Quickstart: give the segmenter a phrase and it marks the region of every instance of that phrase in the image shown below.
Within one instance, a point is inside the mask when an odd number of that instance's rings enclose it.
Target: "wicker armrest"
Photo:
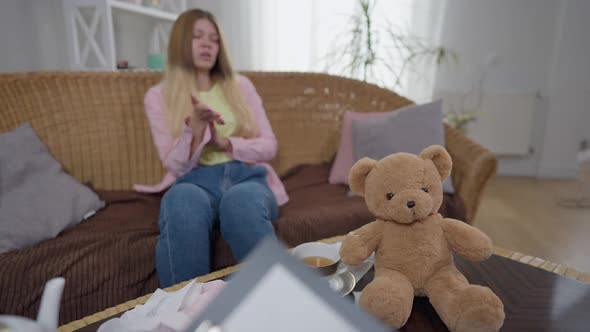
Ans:
[[[481,197],[483,191],[488,181],[495,175],[497,168],[497,161],[494,155],[488,150],[470,139],[461,132],[445,124],[445,134],[446,146],[453,160],[452,181],[456,191],[464,201],[466,209],[466,222],[472,224],[474,220]]]

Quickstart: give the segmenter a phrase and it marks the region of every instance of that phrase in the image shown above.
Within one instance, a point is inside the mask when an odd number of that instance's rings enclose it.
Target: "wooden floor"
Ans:
[[[582,166],[578,180],[542,180],[518,177],[496,177],[486,188],[474,225],[488,234],[496,245],[570,266],[583,272],[590,273],[590,207],[567,208],[558,204],[563,198],[573,198],[590,197],[590,163]]]

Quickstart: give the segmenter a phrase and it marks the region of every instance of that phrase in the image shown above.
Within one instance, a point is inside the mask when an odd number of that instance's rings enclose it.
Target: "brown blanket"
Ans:
[[[37,312],[44,283],[52,277],[63,276],[66,280],[60,314],[60,325],[154,291],[158,286],[154,254],[158,231],[158,214],[161,195],[147,195],[130,192],[102,192],[98,193],[107,203],[106,207],[90,219],[61,233],[57,238],[40,243],[32,247],[0,255],[0,314],[15,314],[34,318]],[[362,198],[348,196],[348,187],[327,184],[329,165],[299,167],[283,178],[291,201],[281,208],[281,217],[276,222],[277,235],[289,246],[295,246],[301,243],[344,234],[372,220]],[[443,215],[460,219],[464,218],[464,208],[460,197],[446,194],[441,211]],[[229,247],[216,234],[214,265],[217,269],[234,264]]]

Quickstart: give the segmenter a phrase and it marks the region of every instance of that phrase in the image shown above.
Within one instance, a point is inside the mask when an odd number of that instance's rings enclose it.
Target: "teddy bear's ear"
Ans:
[[[377,163],[377,161],[366,157],[357,161],[353,166],[350,171],[349,176],[349,184],[351,191],[359,195],[364,196],[364,187],[365,179],[368,174],[371,170]]]
[[[442,181],[444,180],[450,175],[452,166],[452,160],[449,154],[445,148],[439,145],[432,145],[423,150],[420,154],[420,157],[432,160],[439,173]]]

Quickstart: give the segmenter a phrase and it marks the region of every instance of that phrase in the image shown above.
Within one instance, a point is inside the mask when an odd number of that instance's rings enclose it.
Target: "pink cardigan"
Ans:
[[[198,146],[189,160],[190,148],[193,135],[191,130],[185,125],[179,137],[175,139],[170,132],[166,124],[165,106],[161,83],[149,89],[144,98],[145,110],[151,128],[152,136],[160,158],[167,173],[158,185],[134,185],[134,189],[139,192],[150,193],[162,192],[171,186],[177,178],[187,173],[197,166],[204,145],[211,140],[211,132],[207,126],[202,141]],[[276,198],[278,205],[282,205],[288,201],[288,196],[282,183],[275,171],[267,162],[275,157],[277,150],[277,141],[263,108],[262,101],[255,88],[249,79],[240,75],[238,79],[239,85],[250,109],[254,114],[259,130],[258,137],[250,139],[238,137],[229,137],[232,148],[231,156],[234,160],[261,165],[267,169],[267,175],[266,179],[269,186]]]

